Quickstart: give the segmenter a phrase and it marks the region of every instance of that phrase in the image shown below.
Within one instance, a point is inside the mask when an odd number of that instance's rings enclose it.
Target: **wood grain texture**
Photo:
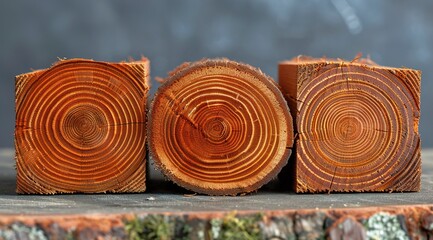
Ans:
[[[421,72],[416,70],[381,67],[364,59],[351,62],[336,60],[298,58],[291,61],[279,63],[279,81],[295,119],[295,130],[298,135],[296,142],[295,179],[295,192],[353,192],[374,191],[419,191],[421,170],[420,141],[418,126],[420,115],[420,86]]]
[[[50,68],[16,76],[16,121],[15,136],[17,179],[17,193],[37,194],[119,192],[141,192],[145,190],[145,178],[146,104],[148,89],[149,62],[145,60],[128,63],[109,63],[82,59],[61,60]]]
[[[172,180],[179,185],[196,192],[214,195],[232,195],[254,191],[272,179],[287,162],[293,143],[293,129],[291,117],[283,96],[272,79],[251,66],[224,59],[215,59],[183,64],[172,72],[164,84],[158,89],[150,110],[148,134],[150,153],[158,167]]]

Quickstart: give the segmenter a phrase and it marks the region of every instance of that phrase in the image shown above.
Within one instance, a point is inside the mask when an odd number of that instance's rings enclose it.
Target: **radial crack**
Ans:
[[[330,185],[328,190],[328,194],[330,194],[332,192],[332,188],[334,180],[336,174],[337,166],[335,166],[333,176],[331,180]]]

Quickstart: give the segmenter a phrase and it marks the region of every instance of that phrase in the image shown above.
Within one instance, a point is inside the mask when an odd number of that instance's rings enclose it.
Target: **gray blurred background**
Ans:
[[[423,147],[433,147],[432,110],[433,97],[430,93],[433,89],[433,1],[371,0],[316,0],[306,1],[284,0],[229,0],[201,1],[197,0],[177,1],[161,0],[139,1],[105,1],[101,0],[49,1],[14,0],[0,2],[0,58],[0,148],[13,148],[14,112],[14,76],[34,69],[47,68],[60,57],[71,58],[78,57],[106,61],[121,61],[129,57],[138,58],[143,55],[151,59],[151,77],[159,76],[164,77],[166,73],[185,61],[194,61],[206,57],[226,57],[259,67],[273,78],[277,78],[277,62],[302,54],[318,57],[324,56],[351,59],[359,52],[369,56],[379,64],[397,67],[404,66],[423,70],[422,93],[422,115],[420,127]],[[158,85],[155,81],[152,93]]]

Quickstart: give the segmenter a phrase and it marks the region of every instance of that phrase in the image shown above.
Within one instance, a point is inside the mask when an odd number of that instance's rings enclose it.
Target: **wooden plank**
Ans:
[[[254,191],[272,179],[287,162],[293,142],[293,132],[292,121],[288,108],[282,95],[274,81],[259,70],[247,65],[224,59],[216,59],[184,64],[172,72],[157,92],[150,110],[149,121],[149,143],[150,153],[158,167],[172,180],[179,185],[196,192],[214,195],[232,195]]]
[[[128,63],[109,63],[82,59],[61,60],[50,68],[16,76],[16,119],[15,138],[18,193],[45,194],[84,192],[85,193],[110,192],[141,192],[145,190],[145,143],[146,137],[145,116],[148,88],[149,62],[145,60]]]
[[[301,57],[279,63],[279,82],[295,120],[296,144],[296,154],[294,162],[295,188],[296,192],[326,192],[335,191],[339,192],[388,191],[419,191],[421,170],[420,143],[418,128],[420,113],[420,71],[404,68],[381,67],[369,60],[361,59],[350,62],[339,60],[315,59]]]

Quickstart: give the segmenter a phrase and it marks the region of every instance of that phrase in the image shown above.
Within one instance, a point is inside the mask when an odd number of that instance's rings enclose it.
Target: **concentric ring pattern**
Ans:
[[[58,63],[49,69],[18,76],[16,92],[17,97],[16,106],[17,118],[16,135],[17,165],[18,172],[17,193],[56,193],[79,192],[129,192],[144,191],[145,187],[144,173],[146,132],[145,127],[145,105],[148,88],[145,84],[145,77],[147,64],[138,62],[114,64],[84,60],[69,60]]]
[[[341,65],[333,64],[328,66],[324,66],[321,71],[308,81],[304,81],[298,92],[298,110],[297,123],[299,133],[297,171],[297,192],[344,191],[413,191],[419,189],[420,166],[418,125],[419,115],[419,73],[415,71],[379,68],[357,65],[345,64]]]
[[[197,192],[215,195],[231,195],[255,190],[275,176],[286,162],[293,143],[292,121],[283,97],[271,79],[249,66],[226,60],[206,60],[194,63],[175,72],[157,92],[151,110],[148,130],[150,151],[156,163],[168,177],[180,185]]]

